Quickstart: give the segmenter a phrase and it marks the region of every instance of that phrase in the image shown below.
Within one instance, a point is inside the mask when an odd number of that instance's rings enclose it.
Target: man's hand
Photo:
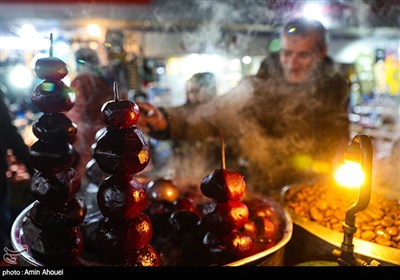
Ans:
[[[148,134],[160,132],[165,130],[168,126],[168,122],[163,113],[156,107],[148,103],[136,102],[139,107],[140,111],[140,116],[137,125],[143,132]]]

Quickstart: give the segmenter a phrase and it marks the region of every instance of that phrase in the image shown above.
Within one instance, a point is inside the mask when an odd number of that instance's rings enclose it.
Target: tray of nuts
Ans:
[[[343,230],[342,225],[345,219],[346,211],[353,203],[357,201],[358,190],[344,190],[337,186],[321,183],[306,183],[286,186],[281,193],[282,202],[290,213],[294,224],[301,227],[316,236],[331,244],[340,248],[343,238]],[[391,264],[400,265],[400,205],[398,200],[386,198],[385,196],[372,192],[369,205],[365,210],[357,213],[355,223],[357,230],[354,235],[354,252],[360,254],[382,260]]]

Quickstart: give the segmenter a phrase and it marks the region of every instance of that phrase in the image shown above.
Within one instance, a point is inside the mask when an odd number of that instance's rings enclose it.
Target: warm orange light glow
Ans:
[[[345,161],[345,163],[339,167],[336,171],[334,175],[335,180],[341,185],[351,188],[359,188],[363,183],[365,179],[365,175],[364,171],[363,171],[360,163],[356,162],[349,161]]]
[[[149,161],[150,156],[148,151],[146,150],[141,150],[138,155],[139,162],[142,164],[147,161]]]

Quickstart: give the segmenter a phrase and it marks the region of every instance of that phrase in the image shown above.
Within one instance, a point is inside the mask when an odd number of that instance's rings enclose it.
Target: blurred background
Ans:
[[[37,140],[32,132],[32,124],[43,114],[31,104],[32,90],[43,81],[36,77],[33,70],[37,60],[49,56],[52,36],[52,54],[67,64],[69,73],[62,81],[69,86],[81,72],[90,72],[108,81],[118,81],[120,90],[127,99],[146,101],[158,106],[178,106],[195,101],[187,100],[189,90],[198,91],[205,83],[211,96],[226,94],[246,76],[256,74],[261,62],[267,55],[280,49],[279,31],[285,20],[292,16],[301,15],[319,20],[328,29],[329,43],[328,53],[351,82],[350,104],[348,114],[351,124],[350,139],[357,134],[366,134],[372,139],[374,151],[373,174],[374,190],[400,202],[400,0],[168,0],[0,0],[0,85],[13,120],[27,145],[31,146]],[[173,155],[170,143],[150,138],[151,154],[155,159],[149,166],[165,177],[173,177],[173,171],[166,163]],[[20,166],[9,152],[10,167],[7,176],[13,186],[12,205],[20,206],[27,202],[19,199],[29,196],[29,177],[17,177]],[[104,175],[95,165],[95,161],[90,161],[89,175],[101,182]],[[103,104],[103,100],[92,98],[92,93],[86,90],[88,103]],[[87,116],[87,111],[80,109],[78,121]],[[97,188],[89,184],[85,191],[96,193]],[[97,204],[94,200],[86,203],[89,208]],[[182,152],[191,161],[195,156]],[[101,92],[106,91],[106,86],[99,87]],[[102,123],[100,117],[92,117]],[[90,123],[87,130],[95,126]],[[305,252],[296,248],[294,252]]]
[[[125,78],[122,86],[126,88],[129,98],[140,96],[157,105],[176,106],[186,103],[185,84],[192,75],[199,72],[210,72],[215,75],[218,95],[224,94],[234,87],[242,77],[256,73],[262,59],[270,52],[278,51],[280,44],[277,34],[284,20],[293,15],[302,14],[320,20],[328,30],[330,43],[329,53],[352,82],[351,103],[349,117],[352,122],[352,133],[366,133],[375,139],[377,157],[389,156],[394,143],[399,137],[400,51],[400,0],[303,1],[285,0],[220,0],[216,1],[198,0],[116,0],[112,1],[90,0],[51,1],[47,0],[2,0],[0,11],[1,86],[5,93],[11,109],[15,115],[15,123],[19,126],[28,144],[34,142],[29,125],[35,118],[37,112],[30,104],[30,95],[34,86],[41,82],[34,76],[33,69],[36,60],[49,55],[49,37],[53,35],[54,55],[68,64],[70,74],[63,80],[67,84],[76,76],[78,69],[75,54],[79,49],[89,48],[95,51],[99,57],[99,64],[104,67],[117,63]]]

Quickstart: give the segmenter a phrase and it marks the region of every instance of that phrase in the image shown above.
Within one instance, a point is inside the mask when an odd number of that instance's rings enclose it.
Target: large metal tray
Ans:
[[[274,207],[279,217],[283,231],[282,238],[273,246],[265,250],[243,259],[227,264],[225,266],[254,266],[258,265],[269,266],[279,266],[283,265],[284,257],[284,248],[291,238],[293,229],[293,225],[291,217],[286,209],[278,202],[261,194],[249,193],[246,195],[247,199],[258,199]],[[32,236],[35,236],[38,230],[33,225],[29,218],[29,212],[35,203],[34,201],[20,213],[13,223],[11,231],[11,242],[15,250],[24,264],[32,266],[45,266],[44,264],[34,258],[31,253],[28,246],[32,240]],[[103,266],[97,260],[90,258],[90,254],[85,255],[85,251],[78,261],[77,265],[88,266]],[[90,211],[82,225],[82,227],[94,222],[100,218],[101,214],[95,211]]]
[[[305,230],[298,234],[294,232],[296,236],[296,241],[293,238],[291,246],[295,246],[297,250],[301,250],[304,252],[309,252],[313,254],[313,256],[308,256],[316,260],[320,257],[327,258],[327,251],[331,251],[331,249],[340,249],[343,241],[344,234],[332,230],[307,219],[297,214],[287,207],[286,207],[292,218],[295,232],[299,228]],[[357,238],[353,238],[354,251],[355,255],[365,258],[367,261],[372,260],[377,260],[383,265],[400,265],[400,250],[395,248],[385,246],[370,242]],[[300,191],[303,185],[299,184],[295,184],[293,185],[285,186],[281,192],[281,202],[284,206],[287,201],[286,195],[290,189],[293,195],[296,191]],[[332,255],[330,260],[334,261],[335,257]],[[313,247],[312,252],[308,249]]]

